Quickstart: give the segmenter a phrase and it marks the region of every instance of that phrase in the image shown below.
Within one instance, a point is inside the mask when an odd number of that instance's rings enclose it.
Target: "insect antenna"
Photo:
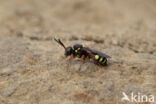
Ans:
[[[59,38],[58,40],[55,38],[53,39],[59,44],[65,49],[66,49],[65,45],[64,45]]]

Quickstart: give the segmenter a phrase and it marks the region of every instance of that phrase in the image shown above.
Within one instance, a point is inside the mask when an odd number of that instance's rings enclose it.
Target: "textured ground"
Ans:
[[[131,92],[138,93],[149,95],[154,95],[156,101],[156,6],[156,0],[74,0],[5,0],[0,0],[0,104],[121,104],[128,104],[125,102],[121,102],[122,93],[123,91],[130,95]],[[63,56],[64,52],[63,48],[53,41],[52,40],[53,37],[58,37],[67,45],[73,45],[76,43],[80,43],[105,53],[113,57],[107,62],[109,63],[108,67],[100,67],[96,65],[91,61],[86,61],[80,72],[78,70],[80,59],[73,59],[70,69],[66,69],[67,61]]]

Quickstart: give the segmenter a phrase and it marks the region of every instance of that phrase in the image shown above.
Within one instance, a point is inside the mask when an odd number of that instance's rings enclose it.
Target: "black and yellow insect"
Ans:
[[[59,40],[61,39],[56,39],[54,38],[55,41],[59,44],[64,47],[65,51],[65,56],[70,56],[68,64],[68,67],[72,58],[77,57],[81,58],[81,62],[79,70],[80,68],[81,70],[81,67],[84,62],[84,61],[86,58],[93,59],[95,63],[96,62],[99,66],[100,65],[106,66],[107,64],[107,58],[111,58],[111,57],[105,54],[95,50],[91,49],[87,47],[84,47],[84,46],[80,44],[75,44],[72,48],[71,46],[65,47],[65,45]]]

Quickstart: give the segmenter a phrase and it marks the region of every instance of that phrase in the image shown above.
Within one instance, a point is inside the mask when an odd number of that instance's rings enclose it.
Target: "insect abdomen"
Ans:
[[[105,66],[106,64],[107,66],[107,59],[104,57],[97,55],[95,55],[95,58],[100,64]]]

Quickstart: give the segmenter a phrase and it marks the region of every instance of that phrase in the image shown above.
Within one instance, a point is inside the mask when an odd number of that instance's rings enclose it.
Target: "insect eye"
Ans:
[[[65,53],[65,55],[70,55],[72,50],[72,47],[67,47]]]

